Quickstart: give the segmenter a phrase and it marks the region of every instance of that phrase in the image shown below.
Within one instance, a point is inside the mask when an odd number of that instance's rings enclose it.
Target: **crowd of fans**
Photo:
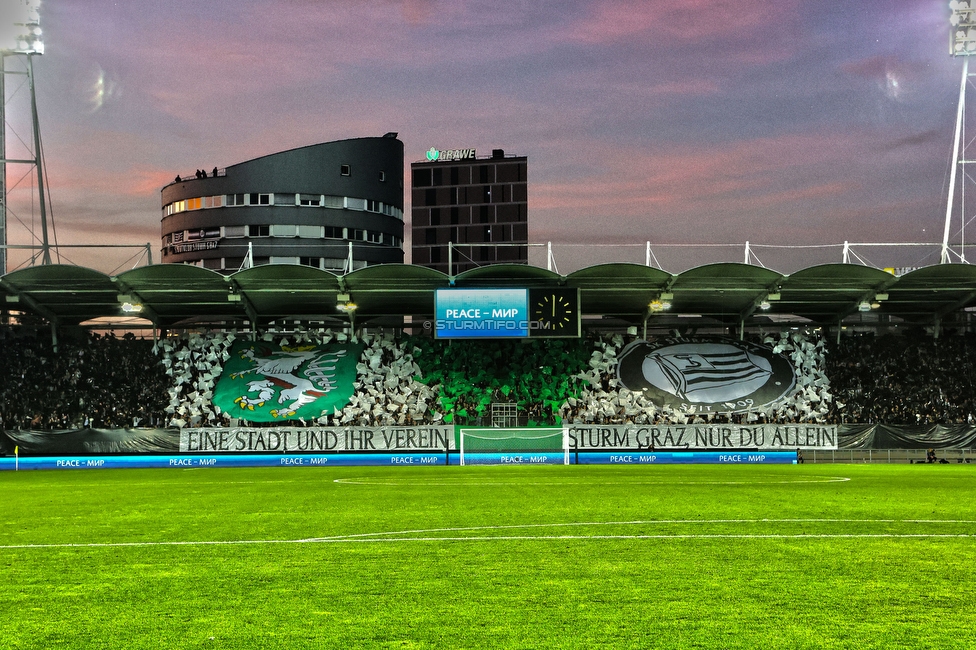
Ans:
[[[839,344],[829,344],[825,359],[825,371],[830,380],[834,398],[828,420],[835,423],[861,423],[922,425],[929,424],[976,424],[976,334],[948,335],[935,339],[919,332],[914,335],[901,336],[889,335],[882,336],[864,335],[841,339]]]
[[[0,328],[0,429],[66,429],[147,426],[175,426],[207,424],[203,421],[192,424],[172,402],[184,393],[174,388],[174,373],[163,361],[162,351],[152,340],[77,330],[61,334],[55,347],[49,330],[5,325]],[[489,424],[491,403],[517,402],[521,424],[551,425],[562,420],[575,421],[586,413],[579,396],[591,389],[613,398],[616,386],[609,343],[588,339],[580,341],[475,341],[452,345],[428,339],[411,339],[398,342],[412,350],[421,375],[416,378],[431,390],[430,410],[404,408],[396,423],[418,424],[433,423]],[[976,334],[949,334],[940,336],[867,335],[846,336],[839,342],[817,341],[816,349],[828,386],[819,390],[830,399],[816,400],[815,420],[792,411],[711,417],[709,421],[760,422],[764,421],[887,424],[976,424]],[[597,414],[598,422],[654,421],[659,414],[627,411],[611,401],[611,410]],[[377,425],[390,423],[370,420],[367,410],[362,417],[345,416],[327,420],[329,425]],[[384,349],[384,365],[392,359],[396,349]],[[594,370],[601,356],[605,367]],[[220,414],[224,425],[228,424],[227,414]],[[602,345],[606,353],[593,352]]]
[[[164,425],[167,391],[170,381],[153,350],[153,342],[138,338],[130,333],[118,338],[111,332],[104,335],[84,332],[63,333],[55,351],[50,331],[0,326],[0,427],[7,429],[43,429],[114,428]]]

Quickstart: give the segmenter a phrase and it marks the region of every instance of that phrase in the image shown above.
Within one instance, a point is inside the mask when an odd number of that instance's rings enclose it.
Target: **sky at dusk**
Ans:
[[[309,144],[397,131],[405,146],[405,165],[423,158],[427,148],[475,148],[484,156],[493,148],[528,157],[530,242],[552,242],[558,271],[565,273],[591,262],[645,260],[645,242],[650,240],[656,263],[674,272],[719,258],[742,262],[744,245],[836,245],[831,249],[755,248],[761,262],[784,273],[813,262],[840,261],[844,242],[941,242],[961,63],[948,55],[948,2],[941,0],[831,0],[823,2],[792,0],[228,0],[149,2],[94,0],[47,0],[40,6],[46,53],[33,59],[47,176],[59,243],[151,243],[159,262],[160,189],[175,177]],[[859,250],[875,266],[937,264],[938,247]],[[111,273],[132,252],[63,250],[66,260]],[[24,240],[25,228],[7,217],[10,244]],[[30,211],[10,197],[21,221],[29,223]],[[7,120],[18,129],[17,102],[9,103]],[[546,265],[542,248],[529,254],[532,264]],[[404,209],[409,233],[409,186]]]

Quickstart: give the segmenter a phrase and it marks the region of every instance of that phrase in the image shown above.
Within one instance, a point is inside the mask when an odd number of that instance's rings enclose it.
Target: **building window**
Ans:
[[[299,263],[300,265],[318,268],[320,267],[320,258],[314,257],[299,257]]]
[[[299,196],[299,204],[302,206],[321,206],[321,195],[301,194]]]
[[[274,205],[288,205],[292,206],[296,204],[295,198],[296,198],[294,194],[290,194],[274,193]]]
[[[340,175],[343,176],[351,176],[351,166],[347,164],[342,164],[344,165],[340,165]]]
[[[293,224],[275,224],[271,226],[271,235],[275,237],[298,237],[298,226]]]
[[[240,206],[246,204],[245,199],[245,194],[234,194],[230,195],[226,195],[226,206]]]
[[[428,245],[435,245],[437,242],[436,229],[432,228],[427,228],[425,232],[425,243]]]
[[[248,225],[248,235],[251,237],[266,237],[270,236],[270,225]]]
[[[272,196],[270,193],[264,194],[254,193],[249,194],[249,198],[248,205],[270,205],[271,203]]]
[[[431,169],[415,169],[413,172],[413,187],[419,187],[430,186],[432,182]]]
[[[343,239],[344,235],[343,228],[330,226],[324,226],[324,237],[332,239]]]

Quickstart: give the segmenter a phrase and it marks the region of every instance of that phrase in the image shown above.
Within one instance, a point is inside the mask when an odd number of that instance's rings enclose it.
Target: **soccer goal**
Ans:
[[[538,464],[569,464],[569,428],[459,428],[458,448],[461,465]]]

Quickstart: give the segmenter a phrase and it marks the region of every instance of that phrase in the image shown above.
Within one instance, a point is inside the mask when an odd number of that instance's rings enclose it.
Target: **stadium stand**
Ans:
[[[288,426],[378,426],[400,424],[489,424],[492,404],[516,404],[521,425],[550,425],[562,422],[596,423],[729,422],[725,415],[690,416],[653,408],[639,396],[616,385],[615,356],[627,341],[622,335],[566,341],[469,341],[459,345],[421,337],[363,336],[364,351],[357,365],[356,391],[346,407],[312,421],[289,421]],[[9,325],[0,329],[0,425],[5,429],[63,429],[156,426],[226,426],[249,423],[242,413],[222,412],[211,405],[212,390],[236,334],[229,332],[172,337],[156,342],[127,335],[89,333],[81,329],[60,338],[55,353],[47,331]],[[734,415],[731,421],[744,422],[916,425],[973,425],[976,421],[974,382],[976,336],[955,334],[939,337],[858,335],[831,342],[810,334],[789,331],[763,340],[793,358],[799,377],[795,391],[775,409]],[[346,337],[326,330],[265,337],[287,344],[321,343]]]

